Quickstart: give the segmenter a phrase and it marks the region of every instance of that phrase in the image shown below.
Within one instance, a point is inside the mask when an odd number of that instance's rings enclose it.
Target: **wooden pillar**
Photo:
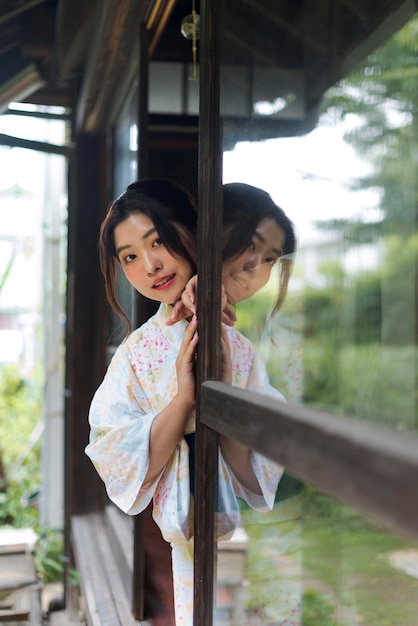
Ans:
[[[67,296],[65,409],[66,491],[66,527],[68,527],[71,514],[84,513],[100,508],[103,497],[103,485],[89,458],[83,453],[88,441],[89,432],[88,413],[92,397],[103,375],[105,347],[100,329],[106,307],[103,291],[103,280],[100,272],[97,247],[100,222],[105,209],[101,189],[105,178],[102,166],[103,142],[102,137],[79,134],[69,170],[69,198]]]

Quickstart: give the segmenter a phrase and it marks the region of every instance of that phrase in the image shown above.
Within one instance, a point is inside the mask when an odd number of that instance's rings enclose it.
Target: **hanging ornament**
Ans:
[[[181,32],[184,37],[189,40],[192,40],[192,48],[193,70],[193,74],[188,78],[191,80],[197,80],[197,41],[200,37],[200,16],[196,13],[195,8],[195,0],[193,0],[192,5],[192,13],[188,15],[182,20],[181,25]]]

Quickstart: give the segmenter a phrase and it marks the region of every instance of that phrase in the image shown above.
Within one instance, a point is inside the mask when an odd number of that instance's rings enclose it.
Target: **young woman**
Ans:
[[[153,516],[165,540],[171,543],[175,602],[176,625],[192,625],[193,601],[193,498],[190,492],[189,449],[185,436],[195,430],[195,392],[194,363],[197,346],[197,319],[182,320],[172,327],[166,325],[174,305],[195,271],[197,214],[191,196],[175,183],[163,180],[147,180],[131,184],[119,198],[112,203],[100,230],[99,253],[109,302],[121,316],[127,319],[117,299],[115,285],[117,265],[121,264],[127,280],[143,295],[161,303],[156,314],[128,336],[115,353],[104,379],[92,401],[89,417],[91,433],[86,451],[104,482],[110,499],[126,513],[135,514],[145,509],[153,500]],[[224,437],[220,437],[217,530],[217,537],[226,537],[239,521],[238,495],[254,510],[265,511],[272,508],[277,485],[283,470],[278,465]],[[238,386],[282,398],[280,394],[270,387],[265,369],[248,340],[230,327],[227,332],[222,331],[223,353],[223,380]]]

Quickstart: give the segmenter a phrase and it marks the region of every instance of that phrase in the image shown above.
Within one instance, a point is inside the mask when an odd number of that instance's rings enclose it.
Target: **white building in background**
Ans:
[[[291,290],[299,290],[305,287],[324,288],[329,282],[325,269],[329,265],[338,262],[345,274],[352,276],[358,273],[376,269],[380,266],[382,253],[381,245],[376,243],[352,245],[343,240],[340,234],[323,233],[315,238],[299,241],[296,257],[296,266],[290,284]]]

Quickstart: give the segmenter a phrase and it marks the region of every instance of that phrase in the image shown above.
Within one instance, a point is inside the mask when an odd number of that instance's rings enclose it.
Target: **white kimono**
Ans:
[[[117,349],[102,383],[96,392],[91,405],[89,419],[91,428],[90,441],[85,450],[105,484],[110,499],[126,513],[133,515],[143,511],[153,499],[153,516],[165,540],[173,545],[173,573],[176,609],[176,624],[192,624],[192,595],[193,571],[192,567],[193,499],[190,493],[189,462],[189,447],[183,436],[162,472],[154,481],[143,484],[149,461],[149,439],[151,426],[155,416],[174,398],[177,388],[175,364],[187,324],[185,320],[168,327],[166,322],[171,313],[171,307],[162,303],[157,313],[125,340]],[[219,466],[217,536],[226,538],[239,522],[239,510],[237,496],[244,499],[252,509],[262,512],[273,509],[276,489],[284,469],[256,452],[252,452],[252,465],[263,495],[252,493],[237,480],[219,450]],[[227,327],[231,351],[233,385],[284,399],[280,393],[270,386],[265,368],[249,341],[235,329]],[[195,432],[195,414],[189,420],[184,433]]]

